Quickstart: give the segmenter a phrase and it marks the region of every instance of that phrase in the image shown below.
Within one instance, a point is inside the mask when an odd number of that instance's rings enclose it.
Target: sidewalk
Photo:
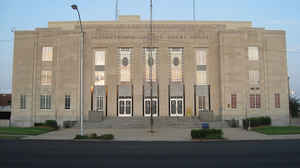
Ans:
[[[93,133],[97,133],[98,135],[105,134],[114,134],[115,138],[114,140],[121,141],[191,141],[190,132],[191,129],[175,128],[170,128],[154,129],[156,133],[149,133],[149,129],[101,129],[86,129],[84,132],[88,134]],[[252,131],[247,131],[240,128],[223,128],[224,138],[228,140],[239,140],[237,141],[244,140],[270,140],[291,139],[300,139],[300,134],[296,135],[266,135]],[[43,140],[72,140],[77,133],[78,135],[81,129],[75,128],[70,128],[68,129],[63,129],[56,131],[36,136],[29,136],[22,139]]]

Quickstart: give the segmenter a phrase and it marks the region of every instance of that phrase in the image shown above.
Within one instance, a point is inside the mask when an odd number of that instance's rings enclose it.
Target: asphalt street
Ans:
[[[184,168],[195,167],[200,168],[223,167],[258,168],[256,167],[271,168],[287,168],[291,167],[300,168],[300,140],[253,141],[197,142],[118,142],[114,141],[110,142],[90,142],[68,141],[43,141],[21,140],[12,141],[6,140],[0,140],[0,168],[13,167],[36,167],[40,168],[79,167],[84,168],[93,167],[97,168],[110,167],[128,167],[132,168],[136,167],[140,168],[149,167],[153,168],[160,167],[168,168],[169,167],[175,168],[176,167]]]

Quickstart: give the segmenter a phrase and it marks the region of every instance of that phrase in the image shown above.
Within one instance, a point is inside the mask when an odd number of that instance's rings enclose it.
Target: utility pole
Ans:
[[[154,61],[152,55],[153,49],[152,45],[153,41],[152,36],[153,31],[152,26],[152,8],[153,8],[152,4],[152,0],[150,0],[150,54],[148,60],[150,64],[149,63],[150,69],[150,74],[149,72],[150,78],[150,132],[153,133],[153,123],[154,125],[153,116],[153,99],[152,101],[153,97],[153,84],[152,73]]]
[[[193,0],[193,20],[196,21],[195,8],[195,0]]]
[[[115,18],[116,22],[118,19],[118,14],[119,16],[118,11],[118,0],[116,0],[115,13]]]
[[[288,104],[290,105],[290,100],[291,96],[290,91],[290,78],[288,75],[288,99],[289,103]],[[291,125],[291,115],[290,106],[288,111],[289,111],[289,125]]]
[[[83,58],[84,40],[84,33],[83,31],[81,17],[78,8],[78,6],[74,4],[70,7],[74,10],[76,10],[79,18],[80,28],[80,134],[82,137],[84,133],[83,126],[83,94]]]

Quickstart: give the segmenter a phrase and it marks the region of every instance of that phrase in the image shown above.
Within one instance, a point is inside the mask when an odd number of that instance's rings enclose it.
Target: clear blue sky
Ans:
[[[77,16],[69,6],[75,2],[79,7],[80,12],[84,21],[97,20],[110,20],[114,19],[115,13],[115,0],[0,0],[0,77],[1,81],[0,86],[1,91],[11,89],[12,60],[13,54],[13,34],[10,29],[14,28],[17,30],[31,30],[37,27],[47,27],[48,21],[62,21],[77,20]],[[268,29],[278,29],[285,30],[287,34],[288,62],[289,74],[291,78],[291,88],[295,90],[297,95],[300,96],[300,40],[299,36],[300,32],[300,0],[207,0],[196,0],[196,16],[197,20],[233,20],[252,21],[255,27],[264,27]],[[192,9],[193,0],[153,0],[154,5],[153,14],[153,19],[158,20],[193,20],[193,14]],[[119,0],[119,7],[121,15],[135,14],[140,15],[144,19],[149,19],[149,0]]]

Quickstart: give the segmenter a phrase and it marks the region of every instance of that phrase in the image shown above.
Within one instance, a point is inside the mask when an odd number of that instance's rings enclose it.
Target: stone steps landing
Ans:
[[[87,128],[106,128],[121,129],[142,128],[150,128],[150,117],[144,118],[146,117],[108,117],[101,121],[84,121],[84,127]],[[153,127],[156,128],[201,128],[201,124],[202,122],[196,117],[161,117],[157,118],[153,118],[154,123]],[[213,128],[221,128],[228,127],[226,123],[219,121],[221,122],[210,122],[210,127]],[[80,125],[81,124],[77,123],[74,127],[79,129]]]

